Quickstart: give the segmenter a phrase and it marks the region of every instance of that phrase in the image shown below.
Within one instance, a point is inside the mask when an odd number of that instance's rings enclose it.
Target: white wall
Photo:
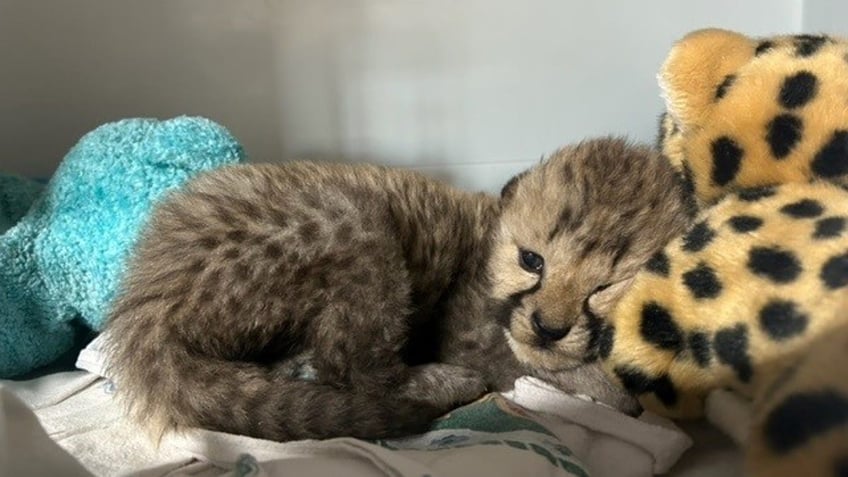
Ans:
[[[808,32],[821,32],[848,36],[848,3],[844,0],[805,0],[803,7],[803,29]]]
[[[48,175],[69,146],[84,132],[103,122],[132,115],[166,117],[185,113],[206,115],[228,126],[243,142],[254,160],[271,161],[298,156],[330,155],[419,168],[468,187],[496,190],[508,177],[561,144],[589,136],[613,132],[651,141],[660,104],[654,74],[672,42],[689,30],[710,25],[736,29],[755,35],[801,30],[803,0],[708,0],[602,1],[522,0],[147,0],[143,2],[117,2],[106,0],[0,0],[0,170],[35,175]]]

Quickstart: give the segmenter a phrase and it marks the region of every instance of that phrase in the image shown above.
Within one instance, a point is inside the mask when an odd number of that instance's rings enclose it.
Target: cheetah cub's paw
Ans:
[[[459,405],[473,401],[487,392],[487,387],[482,374],[474,370],[460,366],[438,363],[415,366],[410,369],[408,381],[402,387],[400,393],[401,397],[415,401],[447,411]]]

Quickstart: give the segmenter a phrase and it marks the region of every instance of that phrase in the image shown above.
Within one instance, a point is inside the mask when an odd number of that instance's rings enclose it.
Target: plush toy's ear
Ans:
[[[693,124],[698,124],[709,110],[716,97],[720,98],[725,89],[734,78],[732,74],[755,55],[756,42],[740,33],[718,29],[706,29],[693,32],[685,36],[673,46],[659,72],[658,78],[668,113],[679,128],[685,133]]]

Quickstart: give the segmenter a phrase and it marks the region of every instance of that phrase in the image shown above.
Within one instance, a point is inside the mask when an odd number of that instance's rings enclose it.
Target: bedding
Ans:
[[[403,439],[368,442],[349,438],[279,443],[196,429],[165,436],[157,449],[140,429],[126,419],[113,397],[116,385],[103,375],[104,361],[100,348],[102,335],[79,353],[76,371],[54,373],[28,381],[0,381],[0,464],[17,475],[236,476],[316,475],[385,476],[436,476],[485,475],[489,477],[519,475],[580,476],[645,476],[663,473],[680,477],[735,474],[720,471],[733,470],[733,444],[717,433],[711,436],[718,444],[708,449],[711,453],[696,459],[691,451],[682,459],[680,471],[675,465],[693,441],[670,421],[647,413],[636,420],[578,396],[569,396],[533,378],[520,378],[512,392],[491,395],[455,411],[436,423],[428,433]],[[718,462],[710,456],[724,456]]]

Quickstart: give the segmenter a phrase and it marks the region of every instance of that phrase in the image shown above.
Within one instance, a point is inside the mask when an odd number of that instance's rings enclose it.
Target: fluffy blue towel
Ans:
[[[9,201],[9,216],[21,219],[0,236],[0,377],[14,377],[51,362],[72,346],[74,337],[74,320],[93,330],[100,330],[116,291],[130,250],[155,201],[199,172],[244,160],[243,149],[226,129],[206,119],[181,117],[170,120],[130,119],[104,125],[84,136],[65,158],[44,190],[26,214],[21,217],[22,202]]]
[[[37,182],[17,176],[0,174],[0,235],[13,226],[24,216],[43,189],[43,185]]]

